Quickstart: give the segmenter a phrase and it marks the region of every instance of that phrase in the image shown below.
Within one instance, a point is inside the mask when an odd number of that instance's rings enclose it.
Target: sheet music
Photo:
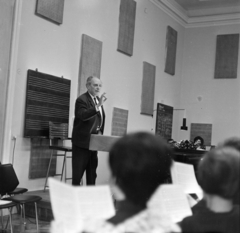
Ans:
[[[201,187],[199,186],[197,181],[196,178],[193,165],[189,164],[182,163],[178,162],[173,162],[173,166],[171,168],[171,172],[172,180],[173,184],[176,184],[182,186],[185,193],[195,193],[200,199],[203,196]]]
[[[53,178],[49,178],[50,195],[52,208],[54,217],[57,221],[62,221],[64,224],[64,226],[67,230],[67,232],[74,232],[78,231],[82,228],[84,219],[91,217],[91,219],[100,219],[98,218],[106,219],[112,217],[115,213],[113,202],[110,189],[108,185],[100,186],[82,186],[78,187],[63,183]]]
[[[154,209],[154,207],[156,211],[160,211],[167,214],[174,222],[179,222],[184,218],[187,216],[193,215],[188,201],[187,196],[184,192],[182,187],[178,185],[170,184],[164,184],[159,187],[153,195],[148,204],[149,208]]]

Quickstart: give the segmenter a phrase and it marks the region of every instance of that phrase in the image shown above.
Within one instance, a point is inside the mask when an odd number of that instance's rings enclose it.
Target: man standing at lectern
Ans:
[[[106,93],[103,93],[99,98],[100,91],[102,86],[102,82],[99,78],[92,76],[88,77],[86,82],[87,92],[79,96],[76,101],[75,106],[75,116],[72,135],[72,185],[80,185],[81,180],[85,171],[86,171],[86,181],[87,185],[95,185],[97,175],[96,171],[98,163],[97,151],[90,151],[89,146],[91,134],[103,134],[105,119],[105,115],[103,105],[107,98],[105,96]]]

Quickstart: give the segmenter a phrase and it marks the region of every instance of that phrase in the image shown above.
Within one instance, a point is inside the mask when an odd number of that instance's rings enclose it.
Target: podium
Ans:
[[[102,151],[109,152],[111,148],[111,146],[121,137],[117,136],[112,136],[98,135],[92,134],[91,137],[89,146],[89,150],[96,151]]]
[[[175,161],[190,164],[192,164],[194,167],[195,172],[197,173],[198,164],[202,158],[203,158],[207,151],[203,150],[198,150],[180,149],[175,149],[173,154],[172,156]]]

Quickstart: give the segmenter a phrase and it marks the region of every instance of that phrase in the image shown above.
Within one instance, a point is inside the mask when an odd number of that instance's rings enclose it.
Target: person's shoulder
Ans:
[[[87,93],[89,92],[86,92],[84,93],[79,96],[78,97],[76,101],[80,101],[83,100],[85,101],[91,96]]]

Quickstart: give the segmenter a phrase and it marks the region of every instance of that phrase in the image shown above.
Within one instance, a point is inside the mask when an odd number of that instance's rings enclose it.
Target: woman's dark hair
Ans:
[[[201,145],[204,145],[204,139],[202,137],[198,136],[197,135],[194,139],[194,143],[198,140],[202,141],[201,142]]]
[[[233,198],[239,189],[239,177],[240,157],[240,153],[236,149],[229,147],[218,147],[210,151],[206,153],[206,154],[200,162],[198,169],[198,181],[203,190],[208,194],[217,195],[227,199],[233,199]]]
[[[125,194],[127,199],[136,204],[145,206],[147,201],[159,185],[165,183],[166,179],[168,179],[170,174],[170,168],[172,163],[171,154],[171,149],[165,140],[159,136],[156,136],[150,133],[144,132],[140,132],[129,134],[123,137],[116,142],[111,149],[109,155],[109,163],[112,174],[116,179],[117,184]]]

